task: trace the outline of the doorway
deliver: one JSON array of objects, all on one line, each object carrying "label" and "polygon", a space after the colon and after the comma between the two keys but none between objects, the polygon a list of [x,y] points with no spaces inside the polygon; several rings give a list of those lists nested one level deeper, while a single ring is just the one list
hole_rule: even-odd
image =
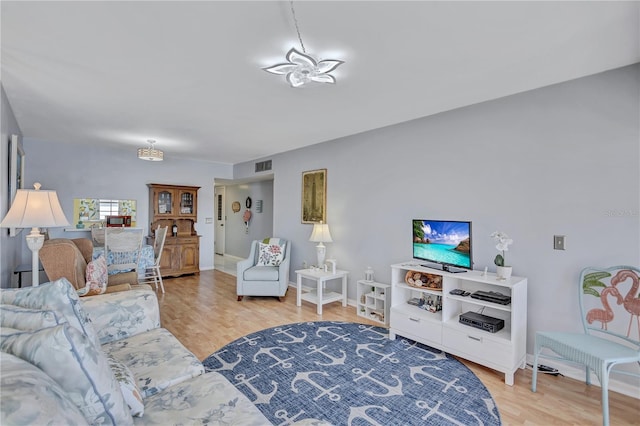
[{"label": "doorway", "polygon": [[225,251],[225,224],[226,218],[224,208],[225,190],[225,186],[215,186],[214,190],[215,204],[214,208],[216,212],[214,240],[214,253],[217,255],[224,255]]}]

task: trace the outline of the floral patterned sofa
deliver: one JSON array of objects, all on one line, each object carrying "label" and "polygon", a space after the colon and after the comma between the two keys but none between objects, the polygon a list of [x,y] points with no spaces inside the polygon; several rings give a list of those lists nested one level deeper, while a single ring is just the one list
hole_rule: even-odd
[{"label": "floral patterned sofa", "polygon": [[114,425],[151,424],[229,424],[264,425],[270,423],[252,403],[219,373],[205,372],[202,363],[168,331],[160,327],[159,309],[155,292],[149,289],[140,289],[79,299],[74,288],[65,278],[35,287],[0,290],[0,318],[1,410],[0,425],[43,424],[78,425],[91,424]]}]

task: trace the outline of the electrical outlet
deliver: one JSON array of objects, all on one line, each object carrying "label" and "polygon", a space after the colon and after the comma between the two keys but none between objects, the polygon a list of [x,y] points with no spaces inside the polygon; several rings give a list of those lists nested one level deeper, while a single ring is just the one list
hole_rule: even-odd
[{"label": "electrical outlet", "polygon": [[307,269],[308,267],[306,260],[302,262],[303,269]]},{"label": "electrical outlet", "polygon": [[554,249],[557,250],[565,250],[565,236],[563,235],[554,235]]}]

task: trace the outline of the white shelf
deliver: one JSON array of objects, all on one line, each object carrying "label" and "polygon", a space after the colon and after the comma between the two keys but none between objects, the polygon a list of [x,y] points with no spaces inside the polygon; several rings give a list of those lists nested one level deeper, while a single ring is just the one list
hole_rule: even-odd
[{"label": "white shelf", "polygon": [[[469,271],[462,273],[453,273],[426,268],[412,262],[392,265],[392,280],[390,318],[390,338],[400,335],[497,370],[505,374],[505,383],[513,386],[515,370],[525,367],[526,351],[527,289],[527,278],[514,276],[507,280],[498,280],[496,274],[477,271]],[[494,333],[458,322],[461,315],[467,312],[474,312],[504,320],[504,328]],[[420,288],[407,285],[404,280],[409,270],[442,276],[442,291],[426,288]],[[478,291],[495,291],[511,297],[511,304],[505,305],[448,293],[454,289],[462,289],[471,293]],[[434,295],[442,297],[442,310],[434,313],[407,303],[411,298]]]},{"label": "white shelf", "polygon": [[424,287],[418,287],[410,286],[406,284],[402,283],[400,283],[396,286],[401,289],[417,291],[431,294],[439,296],[442,296],[443,294],[442,290],[437,290]]},{"label": "white shelf", "polygon": [[465,297],[456,295],[447,294],[445,297],[448,299],[479,306],[485,307],[489,307],[493,309],[509,312],[511,312],[511,304],[507,305],[504,305],[487,301],[484,301],[479,299],[475,299],[470,296]]},{"label": "white shelf", "polygon": [[390,311],[403,312],[411,318],[417,318],[421,320],[425,320],[429,322],[433,322],[438,324],[439,326],[442,322],[442,311],[431,312],[416,306],[407,303],[403,305],[393,306]]},{"label": "white shelf", "polygon": [[359,280],[357,283],[357,305],[356,307],[358,316],[364,317],[384,325],[388,325],[390,300],[391,285],[372,281]]},{"label": "white shelf", "polygon": [[[335,292],[330,292],[322,294],[322,300],[321,304],[325,304],[330,303],[335,301],[339,301],[343,299],[343,295],[339,293]],[[312,290],[302,294],[301,297],[304,300],[315,304],[319,304],[319,300],[318,295],[316,290]]]}]

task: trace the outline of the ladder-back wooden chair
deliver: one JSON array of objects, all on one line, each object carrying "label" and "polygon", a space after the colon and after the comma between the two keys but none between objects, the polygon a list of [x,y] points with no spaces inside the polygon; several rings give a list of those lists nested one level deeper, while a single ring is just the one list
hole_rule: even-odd
[{"label": "ladder-back wooden chair", "polygon": [[160,283],[161,292],[165,293],[162,277],[160,269],[161,259],[166,237],[168,230],[168,225],[162,228],[158,226],[155,232],[154,245],[153,244],[154,254],[154,265],[146,269],[144,276],[140,282],[149,284],[154,283],[157,291]]},{"label": "ladder-back wooden chair", "polygon": [[105,253],[109,274],[115,274],[134,270],[139,277],[138,267],[142,246],[143,234],[143,230],[139,229],[112,227],[109,227],[105,229]]}]

